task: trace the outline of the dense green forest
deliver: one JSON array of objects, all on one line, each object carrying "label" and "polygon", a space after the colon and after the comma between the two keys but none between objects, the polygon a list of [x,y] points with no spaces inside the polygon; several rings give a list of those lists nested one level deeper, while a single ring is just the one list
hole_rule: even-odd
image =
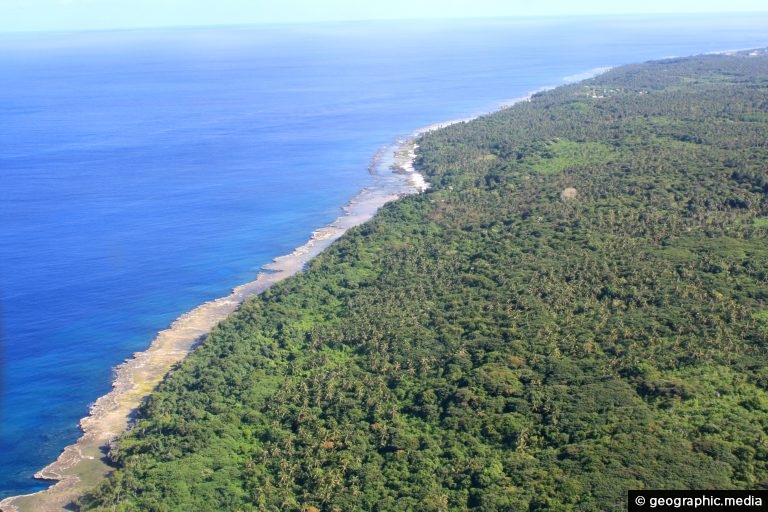
[{"label": "dense green forest", "polygon": [[368,511],[515,510],[600,511],[625,509],[628,488],[768,488],[768,52],[759,52],[668,60],[618,68],[596,78],[542,93],[507,110],[421,136],[417,165],[433,186],[428,192],[386,205],[369,223],[350,231],[299,275],[248,301],[169,376],[141,409],[135,427],[112,448],[109,456],[117,469],[102,487],[81,499],[82,510],[153,511]]}]

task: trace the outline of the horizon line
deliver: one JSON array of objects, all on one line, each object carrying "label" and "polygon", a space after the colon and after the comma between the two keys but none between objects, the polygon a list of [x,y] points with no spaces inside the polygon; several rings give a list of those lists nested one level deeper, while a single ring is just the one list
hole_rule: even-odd
[{"label": "horizon line", "polygon": [[649,18],[691,16],[704,17],[730,15],[768,15],[768,9],[760,10],[692,12],[688,11],[668,12],[606,13],[548,14],[531,14],[492,16],[446,17],[365,18],[357,19],[277,21],[229,22],[211,24],[152,24],[123,27],[114,27],[27,29],[0,30],[0,36],[10,35],[61,34],[119,32],[165,30],[183,30],[242,29],[264,27],[282,27],[344,25],[363,23],[372,24],[438,22],[448,23],[521,20],[604,18]]}]

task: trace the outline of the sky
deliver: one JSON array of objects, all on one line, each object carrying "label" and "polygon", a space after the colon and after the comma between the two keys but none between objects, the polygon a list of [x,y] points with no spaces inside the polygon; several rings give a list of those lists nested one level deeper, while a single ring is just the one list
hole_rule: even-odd
[{"label": "sky", "polygon": [[0,32],[122,29],[129,28],[187,26],[237,25],[265,23],[295,23],[364,20],[538,16],[561,16],[566,15],[737,12],[768,12],[765,0],[556,0],[0,0]]}]

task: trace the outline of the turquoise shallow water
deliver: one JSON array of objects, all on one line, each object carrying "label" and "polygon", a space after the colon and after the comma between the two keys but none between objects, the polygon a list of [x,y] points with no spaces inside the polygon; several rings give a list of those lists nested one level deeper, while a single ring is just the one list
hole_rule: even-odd
[{"label": "turquoise shallow water", "polygon": [[78,437],[77,423],[95,399],[110,389],[112,367],[148,345],[157,331],[197,304],[226,294],[233,286],[251,280],[262,265],[304,243],[313,230],[337,218],[343,205],[372,180],[366,169],[378,149],[426,124],[483,113],[541,87],[557,85],[597,68],[664,57],[768,45],[766,15],[662,18],[595,18],[339,24],[182,30],[0,35],[0,446],[0,497],[37,490],[48,485],[31,477]]}]

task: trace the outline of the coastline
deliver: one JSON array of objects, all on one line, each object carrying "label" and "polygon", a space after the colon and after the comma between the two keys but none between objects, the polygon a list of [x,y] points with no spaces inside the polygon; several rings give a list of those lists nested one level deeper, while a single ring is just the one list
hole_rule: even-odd
[{"label": "coastline", "polygon": [[178,317],[167,329],[160,331],[147,349],[137,353],[115,368],[111,392],[97,399],[90,409],[89,415],[80,420],[82,435],[75,443],[66,447],[55,461],[36,473],[35,478],[56,481],[50,488],[30,494],[8,497],[0,501],[0,510],[7,512],[42,511],[62,511],[75,499],[93,487],[113,470],[103,460],[111,443],[129,428],[135,412],[145,398],[150,395],[171,368],[181,361],[201,343],[213,327],[236,311],[247,298],[261,293],[273,285],[302,271],[311,260],[351,228],[367,221],[385,204],[402,196],[423,192],[429,186],[413,166],[417,148],[415,137],[418,133],[383,148],[373,158],[368,171],[374,176],[372,185],[361,190],[342,209],[342,214],[330,224],[314,231],[307,242],[289,254],[277,257],[262,267],[254,280],[234,288],[229,295],[202,304]]},{"label": "coastline", "polygon": [[[379,150],[372,158],[368,170],[374,177],[374,183],[358,192],[342,209],[343,214],[331,223],[314,231],[308,241],[289,254],[277,257],[263,267],[254,280],[234,288],[229,295],[202,304],[178,317],[168,328],[159,332],[146,351],[136,353],[115,368],[112,390],[94,403],[88,415],[79,422],[83,435],[73,444],[66,447],[55,461],[36,473],[35,478],[56,481],[50,488],[30,494],[8,497],[0,501],[0,512],[61,511],[80,496],[95,486],[114,469],[103,461],[111,443],[130,428],[133,415],[144,399],[149,396],[170,370],[201,344],[213,327],[233,313],[249,297],[261,293],[273,285],[302,271],[311,260],[351,228],[362,224],[373,217],[377,210],[387,203],[403,196],[424,192],[430,186],[414,167],[419,135],[480,117],[531,99],[537,93],[555,87],[541,87],[521,97],[499,102],[491,111],[429,125]],[[609,68],[601,68],[590,76],[597,76]]]}]

